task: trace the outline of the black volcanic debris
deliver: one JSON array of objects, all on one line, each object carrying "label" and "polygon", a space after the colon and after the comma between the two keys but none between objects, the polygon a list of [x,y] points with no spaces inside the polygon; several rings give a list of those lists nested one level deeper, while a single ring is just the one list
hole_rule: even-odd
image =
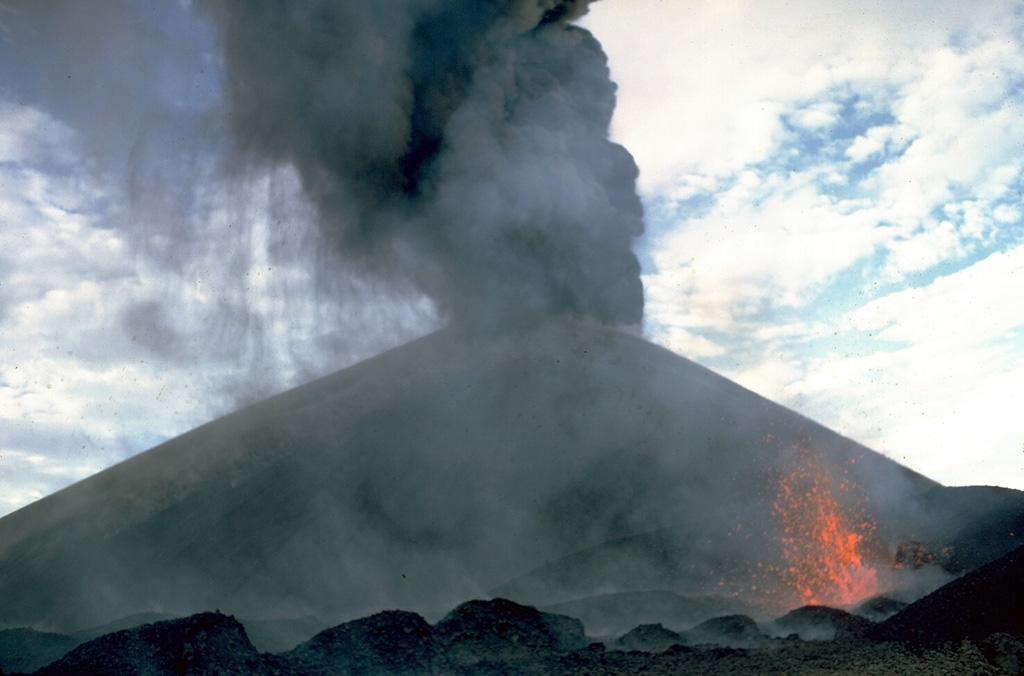
[{"label": "black volcanic debris", "polygon": [[585,648],[587,644],[582,623],[574,618],[548,613],[501,598],[485,601],[471,601],[460,605],[433,626],[417,614],[401,611],[387,611],[326,630],[293,650],[279,655],[281,662],[300,674],[402,675],[425,674],[442,674],[511,673],[520,667],[531,672],[537,663],[552,664],[561,655]]},{"label": "black volcanic debris", "polygon": [[683,634],[684,642],[693,645],[710,644],[733,648],[752,648],[764,645],[768,639],[765,634],[752,618],[743,614],[734,614],[710,618],[687,631]]},{"label": "black volcanic debris", "polygon": [[249,641],[241,624],[233,618],[216,613],[205,613],[178,620],[169,620],[105,635],[79,646],[60,659],[36,672],[36,676],[133,676],[143,674],[156,676],[175,675],[251,674],[255,676],[278,674],[270,659],[259,654]]},{"label": "black volcanic debris", "polygon": [[[587,641],[580,621],[501,599],[464,602],[432,626],[416,613],[389,610],[327,629],[290,651],[264,655],[255,650],[237,620],[219,613],[204,613],[186,618],[159,622],[108,634],[77,647],[62,658],[35,672],[35,676],[261,674],[283,676],[483,676],[670,674],[903,674],[1020,674],[1024,666],[1024,637],[1007,618],[978,630],[946,619],[941,643],[926,644],[880,638],[880,633],[891,633],[891,622],[877,625],[834,608],[807,606],[767,624],[775,628],[833,630],[834,637],[789,635],[771,639],[753,619],[742,615],[718,616],[679,634],[657,623],[638,626],[606,645]],[[927,598],[954,618],[980,612],[991,599],[984,595],[974,598],[955,594],[956,585],[948,585]],[[1017,558],[1011,558],[971,574],[997,586],[1010,569],[1020,573]],[[904,624],[916,622],[921,613],[898,613]],[[998,630],[979,639],[972,638],[994,627]]]},{"label": "black volcanic debris", "polygon": [[585,12],[590,0],[397,0],[374,3],[346,0],[252,3],[245,0],[202,0],[219,25],[227,77],[228,123],[234,132],[240,163],[263,162],[293,166],[319,212],[322,231],[340,254],[363,264],[367,273],[404,278],[435,299],[443,313],[464,325],[478,326],[564,313],[612,324],[639,324],[644,303],[638,265],[630,244],[642,231],[642,209],[635,187],[638,170],[629,153],[607,137],[616,94],[600,44],[586,31],[567,23]]},{"label": "black volcanic debris", "polygon": [[674,645],[678,645],[684,642],[682,636],[678,633],[665,628],[661,623],[640,625],[631,630],[614,642],[613,646],[624,650],[648,652],[654,653],[663,652]]},{"label": "black volcanic debris", "polygon": [[1024,545],[1003,556],[962,576],[912,604],[873,629],[871,634],[879,639],[899,641],[917,645],[932,646],[965,638],[979,640],[1000,632],[1024,635]]},{"label": "black volcanic debris", "polygon": [[386,611],[370,617],[350,622],[322,632],[309,641],[282,655],[297,671],[310,674],[374,674],[393,676],[429,673],[442,662],[442,649],[430,625],[420,616],[414,613],[399,611]]},{"label": "black volcanic debris", "polygon": [[1024,673],[1024,635],[1017,633],[997,632],[982,641],[980,645],[982,652],[989,661],[1005,673],[1018,675]]},{"label": "black volcanic debris", "polygon": [[872,625],[872,621],[836,608],[809,605],[798,608],[775,620],[772,624],[774,631],[783,636],[796,634],[803,640],[830,640],[835,638],[864,637]]},{"label": "black volcanic debris", "polygon": [[437,638],[445,648],[449,658],[455,665],[470,666],[479,662],[503,662],[551,656],[562,651],[562,645],[577,648],[585,646],[582,624],[570,618],[559,618],[553,623],[554,616],[543,614],[535,608],[521,605],[505,599],[496,599],[492,601],[470,601],[459,606],[439,622],[435,628]]},{"label": "black volcanic debris", "polygon": [[587,638],[584,632],[584,625],[579,619],[566,615],[547,612],[540,612],[542,619],[555,638],[555,649],[560,652],[569,652],[582,649],[588,645]]}]

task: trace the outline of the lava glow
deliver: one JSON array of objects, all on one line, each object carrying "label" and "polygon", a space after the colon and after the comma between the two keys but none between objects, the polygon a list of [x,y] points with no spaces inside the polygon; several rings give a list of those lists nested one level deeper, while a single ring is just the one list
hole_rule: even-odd
[{"label": "lava glow", "polygon": [[855,498],[855,488],[849,480],[835,478],[817,454],[801,449],[797,464],[790,473],[780,478],[777,493],[772,506],[774,516],[782,529],[783,578],[794,589],[804,605],[849,606],[879,593],[880,587],[877,571],[865,562],[865,545],[874,530],[874,525]]}]

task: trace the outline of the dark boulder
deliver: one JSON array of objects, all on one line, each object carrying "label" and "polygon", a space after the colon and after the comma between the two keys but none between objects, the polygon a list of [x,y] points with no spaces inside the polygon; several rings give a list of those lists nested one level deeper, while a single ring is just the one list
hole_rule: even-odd
[{"label": "dark boulder", "polygon": [[875,624],[868,620],[845,611],[829,607],[809,605],[798,608],[775,620],[771,625],[777,634],[784,636],[795,634],[804,640],[830,640],[840,638],[863,638]]},{"label": "dark boulder", "polygon": [[460,605],[434,626],[435,636],[444,647],[448,658],[455,665],[471,665],[482,662],[497,663],[559,655],[565,642],[565,628],[557,632],[550,614],[542,613],[535,608],[518,604],[505,599],[495,599],[488,601],[475,600]]},{"label": "dark boulder", "polygon": [[672,646],[683,642],[680,634],[666,628],[661,623],[639,625],[625,634],[614,643],[614,647],[625,650],[658,653],[663,652]]},{"label": "dark boulder", "polygon": [[687,643],[692,645],[709,644],[732,648],[751,648],[761,646],[769,640],[753,620],[749,616],[741,614],[734,614],[710,619],[701,623],[684,633],[683,637]]},{"label": "dark boulder", "polygon": [[554,634],[556,639],[556,649],[561,652],[568,652],[585,649],[588,645],[583,623],[578,619],[566,615],[540,611],[543,620]]},{"label": "dark boulder", "polygon": [[107,634],[79,646],[57,661],[36,672],[36,676],[135,676],[139,674],[150,676],[209,676],[235,674],[246,674],[254,676],[270,676],[290,673],[275,666],[272,659],[260,655],[249,641],[241,624],[232,617],[216,613],[203,613],[182,619],[165,621]]},{"label": "dark boulder", "polygon": [[418,614],[402,611],[386,611],[371,616],[343,624],[321,632],[305,643],[281,655],[281,659],[303,674],[333,674],[342,673],[358,676],[364,674],[395,675],[428,673],[442,661],[440,646],[433,635],[433,628]]}]

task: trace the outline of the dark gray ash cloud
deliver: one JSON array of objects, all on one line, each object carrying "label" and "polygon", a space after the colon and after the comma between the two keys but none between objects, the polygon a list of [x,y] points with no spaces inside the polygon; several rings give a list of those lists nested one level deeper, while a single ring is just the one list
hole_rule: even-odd
[{"label": "dark gray ash cloud", "polygon": [[[88,368],[132,362],[170,383],[156,410],[179,412],[168,403],[176,381],[180,400],[215,415],[330,371],[453,321],[478,327],[506,326],[527,318],[569,314],[612,324],[639,323],[644,294],[631,242],[643,229],[633,158],[607,137],[616,94],[601,47],[588,32],[572,25],[590,3],[543,0],[390,0],[386,2],[188,0],[152,3],[129,0],[0,0],[0,104],[39,116],[23,169],[63,180],[39,199],[80,218],[83,236],[45,258],[49,267],[34,276],[37,288],[0,283],[0,311],[82,278],[101,286],[106,310],[87,334],[58,327],[45,338]],[[119,252],[96,264],[88,235],[107,232]],[[24,252],[0,254],[0,273],[8,281],[27,268]],[[148,422],[143,442],[127,438],[121,458],[175,427]],[[57,275],[60,265],[74,266],[73,274]],[[140,401],[138,385],[123,400]]]},{"label": "dark gray ash cloud", "polygon": [[293,165],[316,207],[326,242],[369,274],[409,280],[437,302],[442,312],[454,321],[479,326],[556,314],[570,314],[612,324],[637,324],[642,317],[643,291],[631,242],[642,233],[642,209],[634,187],[638,171],[629,153],[607,137],[616,95],[603,51],[589,32],[567,23],[586,12],[588,2],[541,0],[410,0],[370,3],[348,0],[255,3],[244,0],[202,0],[218,26],[226,74],[226,119],[237,143],[236,170],[263,163]]}]

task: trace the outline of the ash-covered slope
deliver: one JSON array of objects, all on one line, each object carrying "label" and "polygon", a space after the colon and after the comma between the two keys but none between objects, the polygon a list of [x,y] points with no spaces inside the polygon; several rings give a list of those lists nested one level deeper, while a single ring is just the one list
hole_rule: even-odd
[{"label": "ash-covered slope", "polygon": [[994,561],[990,562],[951,582],[906,608],[876,627],[873,636],[878,639],[898,641],[927,646],[968,639],[980,640],[1000,632],[1008,632],[1024,637],[1024,545]]},{"label": "ash-covered slope", "polygon": [[[923,521],[912,497],[937,487],[933,482],[678,356],[623,332],[588,324],[560,320],[516,335],[467,337],[450,331],[432,335],[194,430],[0,519],[0,623],[71,631],[137,612],[189,613],[215,608],[249,618],[317,615],[332,622],[395,606],[430,614],[538,569],[609,542],[669,540],[658,565],[643,574],[643,587],[700,595],[720,581],[706,571],[737,570],[777,559],[778,528],[769,509],[779,476],[813,457],[828,479],[854,486],[878,525],[873,535],[884,558]],[[605,566],[591,591],[635,591],[637,570],[623,570],[618,577]],[[553,587],[543,591],[549,604],[572,596]]]}]

